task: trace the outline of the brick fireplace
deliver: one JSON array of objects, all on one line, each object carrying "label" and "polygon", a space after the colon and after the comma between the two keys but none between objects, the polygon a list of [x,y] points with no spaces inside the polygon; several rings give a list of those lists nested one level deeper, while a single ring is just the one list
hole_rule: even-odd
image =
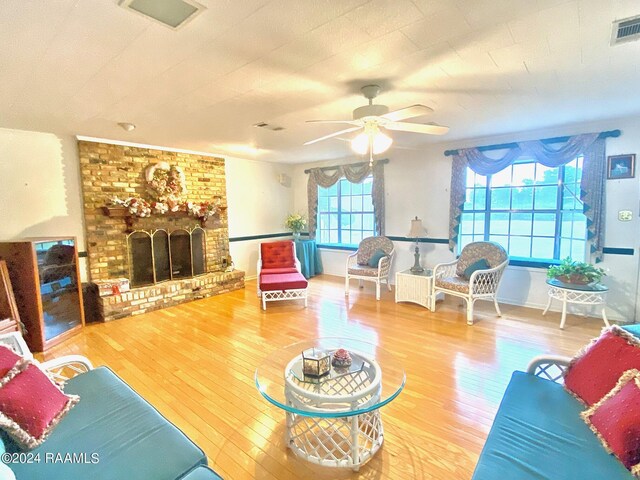
[{"label": "brick fireplace", "polygon": [[[133,231],[151,235],[159,231],[170,235],[202,228],[204,232],[200,245],[204,247],[205,266],[197,270],[191,279],[181,275],[168,275],[157,281],[151,280],[126,292],[104,292],[99,296],[97,288],[91,290],[98,319],[103,321],[132,315],[244,287],[244,271],[225,271],[229,261],[229,250],[224,159],[211,156],[89,141],[79,139],[78,144],[83,192],[84,214],[90,281],[102,283],[131,276],[131,261],[128,237]],[[180,170],[185,191],[179,199],[187,203],[215,202],[217,213],[204,221],[186,211],[160,213],[156,209],[147,217],[141,218],[130,213],[127,208],[120,206],[105,208],[113,199],[142,198],[151,202],[153,194],[146,176],[149,167],[159,165],[169,165]]]}]

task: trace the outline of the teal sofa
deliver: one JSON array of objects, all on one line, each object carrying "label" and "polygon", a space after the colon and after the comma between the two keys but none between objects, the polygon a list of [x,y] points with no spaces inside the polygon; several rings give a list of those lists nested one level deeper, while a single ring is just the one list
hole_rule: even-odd
[{"label": "teal sofa", "polygon": [[[475,470],[471,480],[634,480],[633,476],[614,456],[607,453],[598,439],[581,418],[579,414],[587,408],[565,390],[561,384],[538,375],[545,374],[547,365],[567,366],[569,360],[558,357],[541,357],[525,372],[515,371],[507,388]],[[622,327],[640,338],[640,325]]]},{"label": "teal sofa", "polygon": [[[108,368],[100,367],[71,378],[65,386],[65,392],[81,396],[81,400],[66,416],[41,446],[29,452],[34,457],[39,454],[39,460],[31,463],[17,461],[8,463],[18,480],[119,480],[124,479],[147,480],[217,480],[222,478],[207,466],[207,459],[203,451]],[[11,441],[5,437],[1,446],[11,453],[22,451]]]}]

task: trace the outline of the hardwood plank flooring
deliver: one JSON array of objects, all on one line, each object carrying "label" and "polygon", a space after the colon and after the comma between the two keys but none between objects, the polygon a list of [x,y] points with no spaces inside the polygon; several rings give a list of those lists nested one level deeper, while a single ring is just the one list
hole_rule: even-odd
[{"label": "hardwood plank flooring", "polygon": [[[490,303],[477,302],[476,325],[466,326],[464,309],[454,297],[438,303],[436,313],[410,303],[395,304],[393,292],[383,291],[381,301],[376,301],[372,283],[360,290],[353,281],[349,298],[344,296],[343,279],[324,275],[310,280],[309,308],[303,308],[300,301],[270,303],[264,312],[256,295],[255,281],[248,281],[246,289],[104,324],[89,324],[81,333],[49,351],[46,359],[66,354],[84,354],[97,365],[108,365],[205,451],[212,467],[227,479],[469,479],[513,370],[523,370],[532,357],[545,353],[572,355],[601,331],[600,319],[569,315],[565,331],[559,330],[559,314],[553,312],[542,318],[541,311],[502,305],[503,317],[498,319]],[[254,370],[270,352],[294,342],[324,336],[348,336],[375,343],[396,354],[403,361],[408,379],[404,391],[382,410],[386,442],[373,459],[358,472],[316,466],[295,457],[284,444],[284,413],[261,397],[254,386]]]}]

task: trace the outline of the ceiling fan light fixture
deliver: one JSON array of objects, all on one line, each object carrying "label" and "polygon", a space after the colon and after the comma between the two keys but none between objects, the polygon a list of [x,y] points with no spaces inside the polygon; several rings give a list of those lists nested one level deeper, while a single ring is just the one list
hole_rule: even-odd
[{"label": "ceiling fan light fixture", "polygon": [[392,138],[378,131],[373,137],[372,142],[372,146],[373,154],[379,154],[384,152],[389,149],[393,142]]},{"label": "ceiling fan light fixture", "polygon": [[363,132],[356,136],[351,142],[351,147],[353,151],[357,153],[362,155],[366,154],[369,148],[370,138],[369,133]]}]

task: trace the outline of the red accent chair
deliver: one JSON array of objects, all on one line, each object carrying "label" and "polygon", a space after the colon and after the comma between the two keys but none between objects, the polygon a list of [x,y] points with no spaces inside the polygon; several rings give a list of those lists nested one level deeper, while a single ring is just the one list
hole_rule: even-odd
[{"label": "red accent chair", "polygon": [[308,283],[301,272],[301,265],[295,254],[295,245],[293,241],[280,241],[260,244],[257,266],[258,283],[257,294],[262,300],[262,308],[266,311],[266,302],[299,299],[304,299],[304,306],[307,307],[307,291]]}]

